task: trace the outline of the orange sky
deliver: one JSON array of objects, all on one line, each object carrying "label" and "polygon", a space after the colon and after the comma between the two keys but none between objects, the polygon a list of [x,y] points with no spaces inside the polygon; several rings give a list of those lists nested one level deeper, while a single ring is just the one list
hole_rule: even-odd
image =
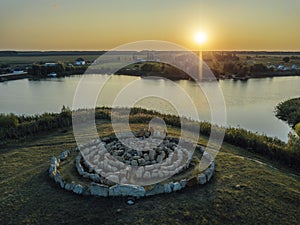
[{"label": "orange sky", "polygon": [[194,42],[194,34],[199,31],[205,31],[208,37],[207,43],[202,47],[207,50],[300,50],[300,30],[298,24],[300,20],[300,0],[254,0],[250,1],[232,0],[144,0],[89,0],[85,1],[73,0],[0,0],[0,50],[107,50],[129,42],[144,40],[159,40],[170,41],[190,49],[198,48]]}]

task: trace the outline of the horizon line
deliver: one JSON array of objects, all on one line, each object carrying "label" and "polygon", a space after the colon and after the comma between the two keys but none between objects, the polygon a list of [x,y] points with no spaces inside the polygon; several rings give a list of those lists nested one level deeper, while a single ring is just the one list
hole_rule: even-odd
[{"label": "horizon line", "polygon": [[[28,49],[24,50],[18,49],[19,50],[4,49],[0,49],[0,52],[97,52],[106,51],[104,52],[113,51],[134,51],[138,52],[145,51],[179,51],[177,50],[153,50],[147,49],[136,51],[138,50],[112,50],[114,49],[106,50],[105,49],[99,50],[80,50],[76,49],[64,50],[54,50],[50,49],[46,50],[33,49],[29,50]],[[300,50],[283,50],[281,49],[277,50],[263,49],[259,50],[235,49],[230,50],[226,49],[224,50],[202,50],[202,52],[246,52],[300,52]],[[200,51],[197,49],[190,49],[190,51]]]}]

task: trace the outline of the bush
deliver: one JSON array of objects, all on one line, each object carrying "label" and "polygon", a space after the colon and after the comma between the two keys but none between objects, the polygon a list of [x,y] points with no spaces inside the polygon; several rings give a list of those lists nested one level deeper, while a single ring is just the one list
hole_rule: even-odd
[{"label": "bush", "polygon": [[288,123],[290,126],[295,127],[296,125],[296,124],[300,123],[300,98],[293,98],[295,99],[290,99],[286,101],[279,103],[275,108],[275,113],[276,117]]},{"label": "bush", "polygon": [[[244,129],[234,128],[227,128],[225,134],[224,141],[230,144],[243,148],[248,151],[258,154],[270,159],[275,160],[283,164],[296,169],[300,169],[300,152],[299,148],[300,144],[300,138],[293,134],[289,134],[290,140],[287,144],[276,138],[273,138],[251,132]],[[72,124],[72,113],[70,109],[66,107],[63,107],[60,113],[45,113],[41,115],[29,116],[16,116],[12,114],[6,115],[0,114],[0,140],[16,139],[44,132],[48,132],[56,129],[70,127]],[[167,115],[156,112],[152,110],[148,110],[140,108],[133,108],[130,113],[129,122],[132,123],[149,123],[153,117],[159,117],[163,119],[167,125],[180,128],[181,126],[180,117],[173,115]],[[200,123],[182,118],[189,123],[191,128],[196,125],[200,125],[200,135],[209,136],[212,128],[217,132],[223,128],[221,128],[206,122],[200,122]],[[95,118],[101,120],[111,120],[111,108],[105,107],[95,109]],[[112,111],[117,114],[115,116],[121,121],[127,120],[127,115],[124,114],[125,110],[123,107]],[[77,110],[76,113],[84,115],[94,112],[92,110],[83,109],[81,110]],[[297,124],[294,128],[299,132],[299,125]]]}]

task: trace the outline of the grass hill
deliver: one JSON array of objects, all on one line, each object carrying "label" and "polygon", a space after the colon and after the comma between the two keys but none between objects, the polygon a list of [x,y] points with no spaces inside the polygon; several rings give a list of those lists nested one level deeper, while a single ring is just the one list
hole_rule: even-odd
[{"label": "grass hill", "polygon": [[[195,186],[175,193],[136,200],[135,204],[131,206],[126,204],[127,198],[102,198],[79,196],[60,189],[48,176],[47,170],[52,155],[58,156],[62,151],[76,146],[71,127],[63,130],[54,131],[48,134],[32,136],[20,141],[12,141],[0,147],[0,224],[223,224],[227,223],[234,224],[240,223],[249,224],[299,224],[300,218],[299,210],[300,206],[300,179],[299,174],[295,174],[290,170],[276,163],[234,146],[224,143],[216,159],[216,172],[210,182],[204,186]],[[98,122],[98,130],[101,130],[101,134],[107,135],[111,133],[112,129],[108,121]],[[176,134],[180,131],[175,128],[169,127],[170,134]],[[208,141],[206,137],[201,137],[199,143],[204,144]],[[144,124],[135,124],[134,128],[139,129]]]}]

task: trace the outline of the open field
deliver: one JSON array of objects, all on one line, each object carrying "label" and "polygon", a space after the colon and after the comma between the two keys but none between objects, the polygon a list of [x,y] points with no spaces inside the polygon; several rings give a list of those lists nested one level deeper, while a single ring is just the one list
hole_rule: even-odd
[{"label": "open field", "polygon": [[81,57],[88,61],[93,61],[99,57],[100,55],[99,56],[95,55],[79,55],[81,56],[75,55],[54,55],[52,56],[1,56],[0,59],[0,64],[8,64],[13,67],[17,66],[21,66],[30,65],[34,63],[43,62],[55,62],[62,61],[68,63],[75,63],[76,59],[80,57]]},{"label": "open field", "polygon": [[[50,134],[33,137],[21,142],[17,141],[1,147],[0,154],[0,224],[128,224],[221,224],[228,223],[235,224],[239,223],[256,224],[299,224],[300,218],[299,212],[300,202],[300,177],[285,168],[280,168],[268,160],[259,157],[242,149],[224,144],[216,159],[216,172],[210,182],[203,187],[197,186],[185,189],[177,193],[156,196],[137,200],[133,207],[126,204],[127,198],[102,198],[78,196],[60,189],[48,176],[47,172],[51,155],[57,156],[64,150],[75,147],[74,137],[71,129],[55,131]],[[103,136],[110,134],[112,130],[110,124],[103,122],[97,126]],[[171,136],[179,131],[169,127]],[[207,140],[202,136],[198,142],[205,144]],[[137,129],[143,125],[134,125],[133,129]]]}]

